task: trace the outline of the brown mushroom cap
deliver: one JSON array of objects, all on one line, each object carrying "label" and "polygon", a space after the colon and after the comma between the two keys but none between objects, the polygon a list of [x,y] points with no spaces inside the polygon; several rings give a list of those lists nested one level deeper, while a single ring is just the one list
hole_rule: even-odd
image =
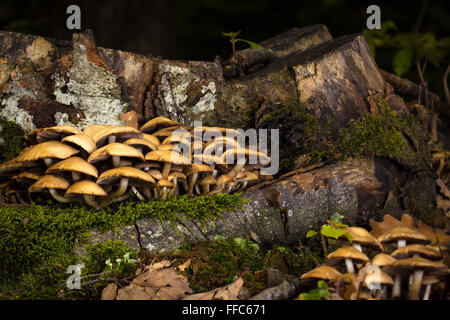
[{"label": "brown mushroom cap", "polygon": [[70,185],[69,181],[59,176],[56,176],[51,174],[47,174],[43,176],[40,179],[34,183],[28,188],[28,192],[39,192],[44,190],[45,189],[59,189],[66,190]]},{"label": "brown mushroom cap", "polygon": [[132,146],[136,148],[140,148],[144,151],[142,152],[148,152],[154,150],[156,150],[158,146],[144,139],[138,138],[132,138],[122,142],[125,144]]},{"label": "brown mushroom cap", "polygon": [[199,184],[202,185],[216,185],[217,183],[216,179],[212,176],[210,175],[208,176],[207,176],[201,180]]},{"label": "brown mushroom cap", "polygon": [[360,227],[347,227],[346,230],[351,236],[352,238],[352,243],[356,243],[367,246],[373,246],[381,249],[382,247],[380,242],[365,229]]},{"label": "brown mushroom cap", "polygon": [[204,153],[206,154],[210,154],[215,153],[216,148],[222,147],[224,151],[225,151],[231,148],[234,149],[239,149],[240,147],[238,141],[230,137],[224,136],[220,136],[222,137],[218,137],[211,141],[207,143],[206,147],[204,149]]},{"label": "brown mushroom cap", "polygon": [[396,261],[396,259],[389,255],[384,253],[378,253],[372,260],[372,264],[382,267],[390,265]]},{"label": "brown mushroom cap", "polygon": [[164,162],[175,164],[190,164],[190,159],[183,157],[183,155],[176,152],[160,150],[155,150],[157,151],[152,151],[146,154],[145,156],[145,160],[151,161],[155,161]]},{"label": "brown mushroom cap", "polygon": [[155,169],[151,169],[147,171],[146,170],[147,174],[151,175],[154,179],[160,180],[164,178],[163,177],[161,171]]},{"label": "brown mushroom cap", "polygon": [[85,134],[81,133],[80,134],[70,135],[65,137],[60,141],[70,144],[75,145],[81,148],[90,154],[91,153],[97,149],[97,147],[93,139],[89,136]]},{"label": "brown mushroom cap", "polygon": [[152,176],[141,170],[131,167],[119,167],[112,169],[108,170],[102,173],[97,180],[97,184],[101,185],[104,184],[114,184],[120,181],[121,178],[127,178],[131,180],[130,184],[137,185],[142,185],[155,184],[155,181]]},{"label": "brown mushroom cap", "polygon": [[22,152],[15,158],[17,162],[35,161],[40,159],[49,158],[65,159],[70,157],[79,152],[79,151],[70,146],[58,141],[48,141],[33,146],[27,149]]},{"label": "brown mushroom cap", "polygon": [[181,148],[178,145],[174,144],[160,144],[157,148],[158,150],[165,151],[171,151],[179,153],[183,153],[182,152]]},{"label": "brown mushroom cap", "polygon": [[339,248],[327,256],[327,259],[331,260],[350,259],[357,261],[367,262],[369,259],[366,255],[355,248],[351,246],[346,246]]},{"label": "brown mushroom cap", "polygon": [[69,187],[65,192],[65,196],[74,195],[80,195],[101,196],[105,196],[108,194],[99,185],[92,181],[86,180],[82,180],[77,182],[76,182]]},{"label": "brown mushroom cap", "polygon": [[314,279],[329,280],[331,281],[337,278],[342,275],[339,271],[331,267],[327,266],[320,266],[304,274],[299,278],[302,279]]},{"label": "brown mushroom cap", "polygon": [[119,137],[122,139],[141,138],[143,134],[136,129],[132,127],[124,126],[115,126],[109,125],[102,128],[96,132],[91,136],[94,141],[98,147],[103,145],[106,141],[109,136],[114,136]]},{"label": "brown mushroom cap", "polygon": [[386,270],[402,270],[411,272],[415,270],[422,270],[429,275],[440,276],[448,274],[448,267],[444,263],[432,261],[419,257],[414,257],[410,258],[397,260],[391,265],[386,267]]},{"label": "brown mushroom cap", "polygon": [[153,161],[143,161],[145,162],[140,162],[135,164],[134,167],[138,169],[140,169],[144,171],[147,171],[153,168],[156,169],[161,169],[161,165],[159,162]]},{"label": "brown mushroom cap", "polygon": [[213,171],[210,166],[209,166],[205,164],[192,164],[189,168],[186,173],[187,176],[189,176],[195,173],[206,172],[213,172]]},{"label": "brown mushroom cap", "polygon": [[161,144],[160,140],[156,137],[150,134],[142,133],[142,139],[143,139],[151,143],[156,146],[159,146]]},{"label": "brown mushroom cap", "polygon": [[175,186],[168,180],[166,179],[162,179],[158,181],[157,186],[160,187],[167,187],[171,188]]},{"label": "brown mushroom cap", "polygon": [[94,151],[88,158],[88,163],[94,163],[100,161],[105,160],[113,156],[132,158],[136,158],[141,160],[145,160],[143,154],[133,147],[122,143],[111,143]]},{"label": "brown mushroom cap", "polygon": [[381,270],[380,269],[379,278],[376,271],[369,274],[367,274],[365,279],[364,281],[364,285],[367,286],[370,284],[374,284],[378,282],[382,285],[388,285],[392,286],[394,283],[392,277],[385,272]]},{"label": "brown mushroom cap", "polygon": [[264,153],[249,149],[238,149],[232,148],[234,149],[229,149],[222,154],[222,160],[227,163],[230,164],[237,163],[234,161],[232,163],[230,159],[235,159],[235,158],[248,160],[252,160],[251,163],[255,159],[258,163],[252,163],[250,164],[257,164],[262,163],[266,164],[270,162],[270,158],[265,154]]},{"label": "brown mushroom cap", "polygon": [[12,179],[18,182],[23,183],[31,183],[40,179],[42,176],[43,175],[38,172],[28,171],[24,171],[19,174],[13,176]]},{"label": "brown mushroom cap", "polygon": [[85,160],[79,157],[71,157],[56,163],[47,169],[46,173],[54,173],[60,171],[72,171],[80,173],[97,178],[98,176],[98,172],[96,168]]},{"label": "brown mushroom cap", "polygon": [[182,126],[182,124],[176,121],[169,119],[165,117],[155,117],[144,124],[139,130],[144,133],[151,133],[155,131],[159,128],[164,128],[174,126]]},{"label": "brown mushroom cap", "polygon": [[387,231],[380,235],[377,239],[379,242],[386,243],[392,242],[400,240],[406,240],[407,242],[420,243],[424,244],[429,242],[429,239],[423,234],[415,230],[409,228],[401,227],[396,227]]},{"label": "brown mushroom cap", "polygon": [[175,171],[171,171],[167,179],[170,181],[172,181],[174,179],[184,179],[184,180],[186,179],[186,175],[181,172]]},{"label": "brown mushroom cap", "polygon": [[31,161],[17,162],[15,157],[14,159],[4,162],[0,164],[0,174],[7,174],[11,173],[15,171],[23,170],[25,168],[35,167],[39,165],[39,163],[35,161]]},{"label": "brown mushroom cap", "polygon": [[418,255],[424,258],[431,260],[439,260],[441,257],[439,250],[437,250],[428,246],[419,244],[412,244],[396,249],[395,251],[391,253],[391,256],[396,258],[397,259],[402,259],[411,257],[415,255]]},{"label": "brown mushroom cap", "polygon": [[76,134],[80,134],[82,132],[77,128],[70,125],[63,125],[59,126],[55,126],[44,128],[40,128],[30,131],[27,136],[27,140],[34,141],[41,143],[46,141],[55,140],[61,140],[63,137]]}]

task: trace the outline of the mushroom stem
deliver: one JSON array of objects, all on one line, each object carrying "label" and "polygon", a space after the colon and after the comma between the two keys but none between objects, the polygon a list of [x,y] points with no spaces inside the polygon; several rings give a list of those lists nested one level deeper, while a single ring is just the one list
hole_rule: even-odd
[{"label": "mushroom stem", "polygon": [[52,166],[54,161],[53,160],[52,158],[43,158],[45,165],[48,167]]},{"label": "mushroom stem", "polygon": [[113,191],[108,195],[112,197],[114,197],[113,198],[122,196],[126,191],[128,186],[128,183],[129,179],[127,178],[121,178],[119,188],[114,191]]},{"label": "mushroom stem", "polygon": [[111,134],[108,138],[108,144],[115,143],[116,141],[116,136],[112,135]]},{"label": "mushroom stem", "polygon": [[145,197],[149,200],[153,198],[153,196],[151,192],[151,189],[148,187],[144,187],[143,189],[143,193]]},{"label": "mushroom stem", "polygon": [[201,195],[201,193],[200,189],[199,184],[195,184],[195,190],[197,194],[197,195]]},{"label": "mushroom stem", "polygon": [[235,165],[232,170],[225,174],[231,177],[235,177],[237,173],[238,173],[243,169],[245,165],[245,160],[243,163],[238,161]]},{"label": "mushroom stem", "polygon": [[431,291],[431,286],[433,285],[429,284],[426,287],[424,295],[422,300],[429,300],[430,293]]},{"label": "mushroom stem", "polygon": [[74,182],[77,181],[81,180],[81,174],[78,172],[72,171],[72,178]]},{"label": "mushroom stem", "polygon": [[423,276],[423,270],[415,270],[413,276],[413,282],[410,287],[409,294],[409,298],[412,300],[418,300]]},{"label": "mushroom stem", "polygon": [[208,195],[212,195],[216,194],[221,193],[225,186],[225,184],[222,184],[218,186],[208,193]]},{"label": "mushroom stem", "polygon": [[113,166],[116,167],[120,167],[120,157],[118,156],[113,156],[112,158]]},{"label": "mushroom stem", "polygon": [[99,209],[99,205],[98,204],[92,197],[92,196],[84,194],[83,197],[84,200],[86,204],[93,208],[98,210]]},{"label": "mushroom stem", "polygon": [[50,188],[49,191],[53,198],[58,201],[63,203],[67,203],[72,202],[72,199],[64,197],[59,194],[56,189]]},{"label": "mushroom stem", "polygon": [[131,189],[134,195],[141,201],[145,201],[145,199],[136,188],[136,187],[133,186]]},{"label": "mushroom stem", "polygon": [[405,246],[406,246],[406,240],[400,239],[402,240],[398,240],[397,243],[397,248],[401,248]]},{"label": "mushroom stem", "polygon": [[165,162],[162,172],[162,175],[164,179],[167,179],[171,169],[172,164],[168,162]]},{"label": "mushroom stem", "polygon": [[355,273],[355,271],[352,260],[348,258],[346,258],[345,261],[346,266],[348,274],[349,273]]},{"label": "mushroom stem", "polygon": [[392,291],[392,298],[396,298],[400,297],[401,293],[401,276],[400,274],[396,274],[394,278],[394,285]]},{"label": "mushroom stem", "polygon": [[188,192],[187,192],[190,197],[194,196],[193,195],[194,186],[198,176],[198,172],[196,172],[192,174],[190,178],[188,188]]},{"label": "mushroom stem", "polygon": [[361,252],[362,252],[362,249],[360,244],[358,243],[353,243],[352,246]]},{"label": "mushroom stem", "polygon": [[237,191],[237,192],[244,191],[248,184],[248,183],[247,179],[246,181],[244,181]]},{"label": "mushroom stem", "polygon": [[129,196],[130,195],[126,194],[113,199],[109,199],[107,198],[101,201],[99,205],[99,209],[101,209],[110,205],[111,204],[118,202],[125,201]]},{"label": "mushroom stem", "polygon": [[17,198],[19,202],[19,203],[24,204],[28,203],[22,198],[22,197],[19,192],[17,192],[15,193]]}]

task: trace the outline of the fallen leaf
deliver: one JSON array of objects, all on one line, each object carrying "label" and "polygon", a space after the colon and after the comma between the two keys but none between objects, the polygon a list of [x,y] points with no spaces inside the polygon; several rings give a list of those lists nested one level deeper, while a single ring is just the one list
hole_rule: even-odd
[{"label": "fallen leaf", "polygon": [[437,179],[436,182],[436,183],[439,187],[440,188],[440,192],[446,196],[448,200],[449,198],[450,200],[450,191],[446,185],[441,179]]},{"label": "fallen leaf", "polygon": [[191,264],[191,259],[188,259],[187,261],[177,267],[179,271],[184,272],[187,267]]},{"label": "fallen leaf", "polygon": [[183,300],[238,300],[238,296],[244,282],[241,277],[234,282],[223,287],[217,288],[213,290],[203,293],[189,295],[183,298]]},{"label": "fallen leaf", "polygon": [[117,291],[118,287],[115,283],[110,283],[109,285],[105,287],[102,291],[101,298],[101,300],[113,300],[115,299],[117,295]]},{"label": "fallen leaf", "polygon": [[128,286],[118,290],[117,296],[116,300],[151,300],[152,296],[147,293],[143,287],[137,285],[131,284]]},{"label": "fallen leaf", "polygon": [[446,200],[439,195],[436,196],[436,201],[437,207],[446,211],[450,209],[450,200]]},{"label": "fallen leaf", "polygon": [[427,237],[430,241],[431,246],[432,245],[436,245],[438,240],[436,234],[431,226],[427,225],[420,220],[418,222],[418,231],[427,236]]}]

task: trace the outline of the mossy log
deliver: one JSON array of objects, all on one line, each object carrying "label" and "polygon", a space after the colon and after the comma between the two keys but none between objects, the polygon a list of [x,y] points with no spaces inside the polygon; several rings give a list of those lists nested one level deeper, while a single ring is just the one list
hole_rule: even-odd
[{"label": "mossy log", "polygon": [[309,171],[305,169],[294,172],[269,183],[257,185],[245,191],[242,196],[248,201],[244,208],[236,211],[223,213],[223,219],[208,222],[202,226],[197,221],[185,220],[172,226],[149,219],[136,220],[135,226],[129,226],[102,234],[94,230],[91,237],[91,243],[110,240],[125,240],[133,249],[142,248],[155,252],[175,250],[184,243],[197,243],[204,240],[212,240],[217,236],[222,236],[228,239],[239,237],[249,237],[261,244],[277,244],[295,246],[305,237],[307,231],[324,223],[337,211],[344,216],[347,223],[368,226],[369,218],[379,218],[385,201],[392,186],[404,182],[405,176],[403,172],[390,162],[375,160],[350,160],[343,163],[324,166]]},{"label": "mossy log", "polygon": [[[75,33],[71,42],[3,31],[0,32],[0,79],[1,95],[0,116],[16,122],[27,131],[39,127],[66,124],[73,124],[81,129],[93,123],[126,124],[136,126],[157,115],[165,116],[191,126],[195,120],[203,120],[205,125],[219,125],[237,128],[255,125],[248,116],[264,106],[264,101],[283,102],[293,98],[299,102],[308,104],[315,114],[323,120],[333,119],[339,125],[367,110],[366,98],[369,89],[376,91],[384,90],[384,82],[362,36],[354,35],[333,39],[324,25],[317,25],[299,29],[295,28],[261,43],[271,55],[262,55],[264,62],[260,68],[261,57],[245,61],[245,68],[253,73],[227,80],[224,76],[224,65],[218,61],[177,61],[98,47],[91,32]],[[259,56],[261,52],[246,50],[237,53],[248,57]]]}]

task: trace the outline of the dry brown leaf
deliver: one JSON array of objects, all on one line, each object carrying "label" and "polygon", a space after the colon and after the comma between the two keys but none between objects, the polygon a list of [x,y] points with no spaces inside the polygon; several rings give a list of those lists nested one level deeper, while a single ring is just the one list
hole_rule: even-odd
[{"label": "dry brown leaf", "polygon": [[238,300],[238,296],[244,282],[241,277],[232,283],[223,287],[217,288],[208,292],[190,295],[183,298],[183,300]]},{"label": "dry brown leaf", "polygon": [[118,287],[115,283],[110,283],[109,285],[105,287],[102,291],[101,298],[101,300],[113,300],[115,299],[117,295],[117,291]]},{"label": "dry brown leaf", "polygon": [[381,222],[377,222],[374,220],[370,220],[369,223],[372,229],[371,233],[374,237],[378,237],[379,236],[383,233],[395,227],[401,226],[401,222],[390,215],[388,214],[383,216],[383,221]]},{"label": "dry brown leaf", "polygon": [[430,241],[431,246],[432,245],[436,245],[438,240],[437,239],[436,233],[434,232],[433,228],[427,225],[420,220],[418,222],[418,231],[427,236],[427,237]]},{"label": "dry brown leaf", "polygon": [[355,300],[357,299],[361,284],[365,279],[367,272],[368,267],[372,264],[371,263],[370,261],[366,263],[364,267],[360,269],[352,282],[353,288],[354,286],[355,291],[350,294],[350,300]]},{"label": "dry brown leaf", "polygon": [[440,196],[438,194],[436,197],[436,201],[437,207],[446,211],[450,209],[450,200],[446,200]]},{"label": "dry brown leaf", "polygon": [[191,264],[191,259],[188,259],[187,261],[177,267],[179,271],[184,272],[187,267]]},{"label": "dry brown leaf", "polygon": [[403,227],[412,228],[410,229],[415,229],[415,221],[413,217],[406,213],[401,216],[401,226]]},{"label": "dry brown leaf", "polygon": [[143,287],[136,285],[131,284],[128,286],[118,290],[117,296],[116,300],[151,300],[152,298],[145,290]]},{"label": "dry brown leaf", "polygon": [[445,245],[449,243],[450,241],[450,236],[445,233],[442,229],[436,228],[436,231],[435,231],[437,238],[439,244],[441,245]]},{"label": "dry brown leaf", "polygon": [[440,192],[448,198],[446,199],[450,199],[450,191],[446,185],[441,179],[437,179],[436,182],[436,183],[439,187],[440,188]]},{"label": "dry brown leaf", "polygon": [[148,270],[156,270],[161,269],[167,267],[169,267],[171,265],[170,261],[166,260],[162,260],[162,261],[149,265],[148,264],[145,268],[146,272]]}]

